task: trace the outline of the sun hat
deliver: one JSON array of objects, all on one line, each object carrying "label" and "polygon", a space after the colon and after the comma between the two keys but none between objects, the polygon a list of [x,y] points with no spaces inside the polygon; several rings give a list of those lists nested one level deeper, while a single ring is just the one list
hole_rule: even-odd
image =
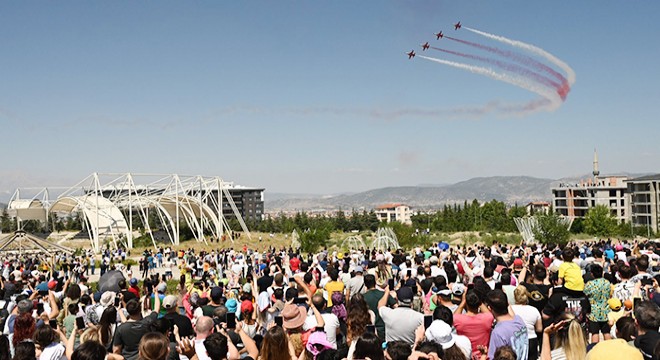
[{"label": "sun hat", "polygon": [[455,344],[455,340],[452,334],[452,329],[448,324],[441,320],[434,320],[426,331],[425,334],[427,340],[433,341],[441,345],[444,351],[450,348]]},{"label": "sun hat", "polygon": [[238,307],[238,303],[235,298],[231,298],[226,301],[225,306],[226,307],[228,312],[233,313],[235,313]]},{"label": "sun hat", "polygon": [[112,291],[107,291],[102,294],[100,302],[103,307],[108,307],[114,304],[114,298],[116,297],[116,293]]},{"label": "sun hat", "polygon": [[315,357],[320,353],[328,349],[336,349],[336,346],[329,342],[327,339],[326,333],[321,331],[316,331],[309,336],[306,346],[306,349]]},{"label": "sun hat", "polygon": [[287,304],[282,311],[283,327],[288,330],[295,329],[301,327],[304,323],[306,319],[306,312],[304,308],[293,304]]}]

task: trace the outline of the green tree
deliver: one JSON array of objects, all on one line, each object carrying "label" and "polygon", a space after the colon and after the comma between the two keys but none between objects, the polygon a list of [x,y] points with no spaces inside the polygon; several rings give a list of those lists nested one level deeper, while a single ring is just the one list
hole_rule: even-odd
[{"label": "green tree", "polygon": [[598,205],[588,210],[583,223],[584,231],[588,234],[603,237],[610,237],[616,233],[618,223],[616,219],[612,216],[609,208],[603,205]]},{"label": "green tree", "polygon": [[563,223],[561,218],[556,214],[551,213],[547,214],[537,215],[538,225],[533,231],[536,240],[545,244],[552,244],[565,245],[568,241],[570,234],[565,224]]}]

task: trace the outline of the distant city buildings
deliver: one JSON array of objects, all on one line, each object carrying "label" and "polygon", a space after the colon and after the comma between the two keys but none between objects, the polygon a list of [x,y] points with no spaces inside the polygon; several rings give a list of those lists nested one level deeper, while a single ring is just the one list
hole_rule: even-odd
[{"label": "distant city buildings", "polygon": [[572,218],[583,218],[591,208],[600,205],[608,207],[612,215],[620,222],[632,222],[633,225],[647,227],[654,232],[658,232],[659,228],[658,216],[660,212],[658,208],[660,197],[660,174],[634,178],[619,175],[611,176],[600,176],[597,154],[595,151],[594,156],[592,179],[582,180],[578,183],[563,183],[551,189],[553,198],[552,203],[554,211],[561,215]]},{"label": "distant city buildings", "polygon": [[398,203],[391,203],[378,206],[375,208],[375,212],[379,220],[380,221],[389,223],[395,221],[408,225],[413,224],[411,219],[412,213],[410,207],[404,204]]}]

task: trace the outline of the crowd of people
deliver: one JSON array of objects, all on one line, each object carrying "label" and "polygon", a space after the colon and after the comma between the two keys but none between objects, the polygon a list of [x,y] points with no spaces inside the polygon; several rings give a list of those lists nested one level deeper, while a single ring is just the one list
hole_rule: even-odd
[{"label": "crowd of people", "polygon": [[[166,360],[343,360],[430,360],[515,359],[519,360],[644,359],[660,359],[660,286],[660,250],[654,242],[613,242],[609,240],[561,246],[530,245],[450,246],[444,242],[427,249],[396,250],[326,251],[305,255],[293,249],[250,250],[247,245],[238,250],[180,251],[169,250],[143,254],[137,279],[130,268],[118,268],[125,276],[112,285],[115,291],[88,284],[83,259],[75,267],[59,265],[54,270],[33,259],[5,261],[0,292],[1,308],[0,360]],[[173,281],[157,268],[167,261],[180,269],[181,277]]]}]

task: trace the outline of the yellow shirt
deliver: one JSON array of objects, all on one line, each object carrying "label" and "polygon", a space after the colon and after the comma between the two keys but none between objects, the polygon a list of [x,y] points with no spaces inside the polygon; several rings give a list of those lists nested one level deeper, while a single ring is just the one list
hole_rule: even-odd
[{"label": "yellow shirt", "polygon": [[624,339],[611,339],[609,340],[602,341],[595,345],[587,354],[586,360],[620,360],[622,359],[639,360],[643,359],[642,353],[636,348],[630,345]]},{"label": "yellow shirt", "polygon": [[559,267],[559,278],[563,279],[565,287],[570,290],[579,291],[584,291],[584,281],[582,277],[582,273],[580,267],[576,264],[572,262],[563,262]]},{"label": "yellow shirt", "polygon": [[344,285],[342,282],[338,281],[331,281],[326,284],[324,288],[327,292],[327,299],[328,307],[332,307],[332,302],[331,298],[333,293],[336,292],[340,292],[340,293],[344,291]]}]

